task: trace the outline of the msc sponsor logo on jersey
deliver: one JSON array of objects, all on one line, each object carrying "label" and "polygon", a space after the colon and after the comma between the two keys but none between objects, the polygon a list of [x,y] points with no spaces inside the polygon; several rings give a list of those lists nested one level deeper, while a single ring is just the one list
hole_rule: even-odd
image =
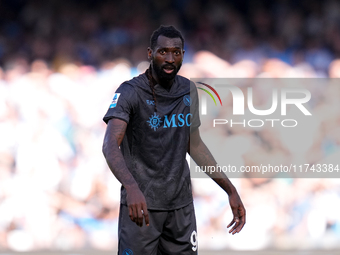
[{"label": "msc sponsor logo on jersey", "polygon": [[160,125],[162,121],[160,117],[155,113],[153,113],[155,114],[151,116],[147,122],[148,122],[150,127],[154,129],[155,132],[157,130]]},{"label": "msc sponsor logo on jersey", "polygon": [[111,103],[109,108],[113,108],[116,107],[118,101],[119,95],[120,97],[120,93],[115,93],[114,98],[113,96],[113,101]]},{"label": "msc sponsor logo on jersey", "polygon": [[191,97],[189,95],[185,95],[183,98],[183,101],[186,106],[191,106],[192,100],[191,102]]},{"label": "msc sponsor logo on jersey", "polygon": [[193,114],[189,113],[185,115],[181,113],[182,114],[173,114],[171,117],[171,118],[166,115],[164,117],[164,123],[163,128],[176,127],[182,127],[186,125],[187,126],[191,126],[191,121],[192,115]]},{"label": "msc sponsor logo on jersey", "polygon": [[161,119],[155,112],[149,119],[147,122],[148,122],[150,127],[155,131],[160,127],[162,122],[163,122],[163,128],[177,127],[190,126],[191,126],[191,123],[192,115],[193,114],[189,113],[185,115],[181,113],[179,114],[174,114],[170,117],[167,115],[164,116],[164,123]]}]

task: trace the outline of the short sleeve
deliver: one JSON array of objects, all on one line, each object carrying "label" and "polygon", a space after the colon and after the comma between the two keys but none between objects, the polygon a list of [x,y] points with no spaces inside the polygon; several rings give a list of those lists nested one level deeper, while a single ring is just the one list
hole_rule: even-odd
[{"label": "short sleeve", "polygon": [[119,86],[114,95],[111,103],[108,110],[103,119],[103,121],[107,124],[110,119],[114,118],[118,118],[128,123],[129,123],[130,117],[134,110],[137,103],[135,90],[133,86],[132,85],[127,83],[124,83]]},{"label": "short sleeve", "polygon": [[191,127],[191,132],[198,128],[201,125],[199,113],[199,102],[197,90],[196,86],[194,82],[190,81],[190,95],[192,102],[190,107],[190,111],[192,115],[192,123],[190,127]]}]

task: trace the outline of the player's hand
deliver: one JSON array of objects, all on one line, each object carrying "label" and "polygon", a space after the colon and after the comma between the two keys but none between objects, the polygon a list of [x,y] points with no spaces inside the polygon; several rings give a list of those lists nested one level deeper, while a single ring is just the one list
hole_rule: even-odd
[{"label": "player's hand", "polygon": [[246,220],[246,212],[242,202],[237,192],[236,191],[230,195],[229,198],[229,203],[232,210],[233,215],[233,219],[227,227],[232,227],[229,231],[229,233],[235,234],[240,232],[245,224]]},{"label": "player's hand", "polygon": [[149,225],[149,217],[145,198],[143,194],[138,187],[135,187],[131,188],[127,188],[127,203],[129,210],[129,216],[131,220],[141,227],[143,226],[143,218],[145,219],[145,223],[148,227]]}]

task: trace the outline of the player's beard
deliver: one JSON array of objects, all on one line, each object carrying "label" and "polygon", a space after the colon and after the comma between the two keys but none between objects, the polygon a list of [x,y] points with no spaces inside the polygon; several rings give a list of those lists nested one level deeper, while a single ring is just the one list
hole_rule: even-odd
[{"label": "player's beard", "polygon": [[[174,79],[179,70],[180,70],[182,63],[180,63],[177,67],[174,65],[168,64],[162,65],[164,66],[158,66],[153,60],[152,65],[152,67],[156,74],[158,78],[160,83],[165,82],[167,83],[168,82]],[[175,69],[174,70],[173,72],[169,74],[165,72],[164,72],[163,68],[168,66],[170,66]]]}]

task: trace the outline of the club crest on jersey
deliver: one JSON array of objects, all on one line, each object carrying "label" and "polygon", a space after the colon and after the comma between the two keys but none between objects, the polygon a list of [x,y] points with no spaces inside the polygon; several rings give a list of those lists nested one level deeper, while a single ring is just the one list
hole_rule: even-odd
[{"label": "club crest on jersey", "polygon": [[160,117],[155,113],[149,118],[149,120],[147,121],[152,129],[154,129],[155,132],[157,130],[160,125],[162,121]]},{"label": "club crest on jersey", "polygon": [[113,108],[116,107],[118,101],[119,95],[120,97],[120,93],[115,93],[114,98],[113,96],[113,101],[111,103],[109,108]]},{"label": "club crest on jersey", "polygon": [[191,106],[192,100],[191,102],[191,97],[189,95],[185,95],[183,98],[183,101],[186,106]]},{"label": "club crest on jersey", "polygon": [[133,254],[132,250],[129,249],[125,249],[122,254],[125,255],[133,255]]}]

